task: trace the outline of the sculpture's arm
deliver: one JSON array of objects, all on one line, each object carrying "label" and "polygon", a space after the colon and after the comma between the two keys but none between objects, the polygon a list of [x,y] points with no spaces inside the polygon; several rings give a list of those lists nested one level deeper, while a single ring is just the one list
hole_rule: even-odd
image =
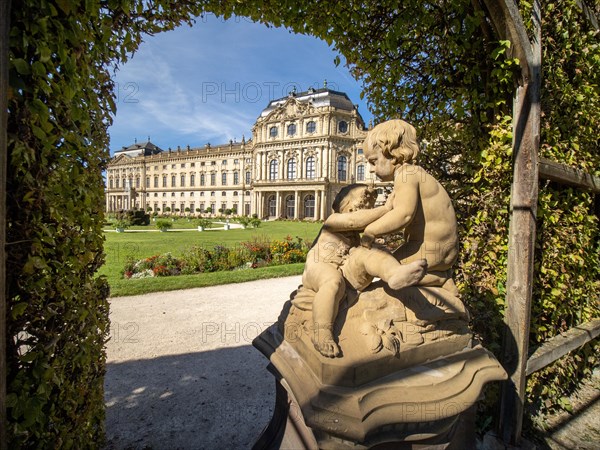
[{"label": "sculpture's arm", "polygon": [[369,247],[375,238],[395,232],[403,229],[411,223],[414,218],[419,202],[419,185],[417,177],[409,177],[409,179],[403,181],[399,186],[395,186],[394,191],[393,208],[386,214],[366,227],[361,242],[364,246]]},{"label": "sculpture's arm", "polygon": [[339,232],[347,231],[362,230],[370,224],[383,216],[391,210],[386,206],[381,206],[376,208],[360,210],[346,213],[334,213],[328,217],[322,227],[330,231]]}]

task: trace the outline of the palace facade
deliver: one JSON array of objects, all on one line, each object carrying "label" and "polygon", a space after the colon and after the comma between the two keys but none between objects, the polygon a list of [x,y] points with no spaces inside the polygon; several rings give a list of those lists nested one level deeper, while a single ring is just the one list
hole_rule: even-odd
[{"label": "palace facade", "polygon": [[237,214],[249,215],[256,214],[261,218],[280,218],[324,220],[331,212],[331,205],[335,196],[344,185],[355,182],[373,182],[361,147],[367,131],[361,115],[345,93],[324,88],[308,91],[271,101],[261,113],[252,129],[252,139],[215,146],[208,144],[202,148],[180,148],[164,151],[148,141],[134,144],[116,151],[107,168],[106,205],[107,212],[135,208],[160,212],[200,213],[230,210]]}]

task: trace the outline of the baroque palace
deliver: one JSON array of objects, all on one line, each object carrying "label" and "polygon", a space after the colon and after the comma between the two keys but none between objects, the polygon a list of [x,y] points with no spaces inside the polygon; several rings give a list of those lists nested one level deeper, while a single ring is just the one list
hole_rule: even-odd
[{"label": "baroque palace", "polygon": [[253,127],[251,140],[212,146],[208,144],[202,148],[182,148],[162,150],[149,141],[132,145],[116,151],[107,168],[106,207],[108,212],[135,208],[160,212],[172,211],[199,213],[232,210],[235,214],[256,215],[261,218],[280,218],[324,220],[330,213],[334,197],[344,185],[354,182],[373,182],[367,162],[363,155],[362,144],[367,132],[363,119],[346,94],[325,88],[313,89],[297,94],[292,92],[287,97],[271,101],[261,113]]}]

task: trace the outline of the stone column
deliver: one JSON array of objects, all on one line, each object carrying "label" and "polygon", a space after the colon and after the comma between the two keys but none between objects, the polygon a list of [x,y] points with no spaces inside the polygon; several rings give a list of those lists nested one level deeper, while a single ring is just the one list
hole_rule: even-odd
[{"label": "stone column", "polygon": [[326,198],[325,191],[320,191],[321,198],[320,201],[321,205],[320,212],[320,218],[321,220],[325,220],[326,216]]},{"label": "stone column", "polygon": [[320,204],[319,191],[315,189],[314,194],[314,219],[317,220],[321,220],[320,211],[319,212]]},{"label": "stone column", "polygon": [[279,191],[277,191],[276,194],[275,198],[276,200],[276,211],[275,217],[278,218],[280,217],[281,213],[281,203],[280,205],[281,200],[281,196]]},{"label": "stone column", "polygon": [[294,192],[295,198],[294,200],[295,202],[294,219],[299,219],[300,217],[300,213],[299,209],[300,205],[300,196],[298,191],[297,190]]}]

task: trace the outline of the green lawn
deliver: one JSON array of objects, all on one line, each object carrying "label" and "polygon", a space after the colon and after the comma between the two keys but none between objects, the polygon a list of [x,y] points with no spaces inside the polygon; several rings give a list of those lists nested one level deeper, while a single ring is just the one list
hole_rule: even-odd
[{"label": "green lawn", "polygon": [[202,274],[138,279],[122,279],[121,272],[127,258],[131,256],[138,259],[169,252],[178,257],[190,246],[203,246],[211,250],[216,244],[233,248],[241,242],[251,240],[256,237],[263,239],[282,239],[288,235],[294,237],[298,236],[311,242],[317,236],[321,223],[275,221],[262,223],[257,229],[237,229],[199,232],[194,229],[187,231],[179,231],[157,232],[153,226],[135,228],[140,229],[146,228],[149,232],[129,231],[120,234],[110,230],[105,233],[106,240],[105,245],[106,263],[98,273],[107,277],[113,297],[205,286],[300,274],[304,264],[295,264],[254,269],[207,273]]}]

